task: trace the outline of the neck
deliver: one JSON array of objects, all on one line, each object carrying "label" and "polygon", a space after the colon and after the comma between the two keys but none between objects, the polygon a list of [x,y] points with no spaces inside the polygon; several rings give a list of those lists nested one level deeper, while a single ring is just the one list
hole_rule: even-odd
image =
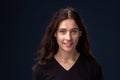
[{"label": "neck", "polygon": [[64,61],[72,60],[75,61],[79,56],[80,55],[78,51],[77,53],[77,50],[69,52],[62,51],[58,50],[58,51],[54,57],[58,59],[60,59]]}]

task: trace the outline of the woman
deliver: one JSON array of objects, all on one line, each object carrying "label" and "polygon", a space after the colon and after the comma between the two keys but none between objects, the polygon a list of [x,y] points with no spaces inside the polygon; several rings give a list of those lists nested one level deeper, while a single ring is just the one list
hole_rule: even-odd
[{"label": "woman", "polygon": [[33,67],[33,80],[104,80],[103,77],[103,73],[100,65],[95,58],[91,53],[90,45],[88,39],[88,35],[86,31],[85,26],[80,16],[76,10],[72,8],[68,7],[63,9],[62,9],[57,12],[56,13],[53,17],[51,21],[46,30],[46,32],[41,44],[41,49],[39,50],[39,54],[37,58],[37,60],[34,66]]}]

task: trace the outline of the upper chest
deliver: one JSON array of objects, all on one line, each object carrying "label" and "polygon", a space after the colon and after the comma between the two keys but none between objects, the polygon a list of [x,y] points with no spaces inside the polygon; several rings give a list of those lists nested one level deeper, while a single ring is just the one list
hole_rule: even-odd
[{"label": "upper chest", "polygon": [[82,62],[78,60],[78,61],[71,65],[71,67],[67,70],[56,61],[55,60],[45,68],[43,73],[44,77],[44,80],[90,80],[91,75],[90,71],[85,63]]}]

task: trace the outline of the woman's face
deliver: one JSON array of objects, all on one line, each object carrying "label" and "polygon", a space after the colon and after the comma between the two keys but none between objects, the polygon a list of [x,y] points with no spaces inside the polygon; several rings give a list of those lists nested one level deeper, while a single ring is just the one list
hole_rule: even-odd
[{"label": "woman's face", "polygon": [[80,33],[82,33],[79,29],[76,23],[73,19],[65,19],[67,20],[63,20],[60,24],[55,34],[56,39],[59,46],[59,50],[63,50],[67,52],[70,52],[76,50],[76,46],[78,42],[79,38],[82,34]]}]

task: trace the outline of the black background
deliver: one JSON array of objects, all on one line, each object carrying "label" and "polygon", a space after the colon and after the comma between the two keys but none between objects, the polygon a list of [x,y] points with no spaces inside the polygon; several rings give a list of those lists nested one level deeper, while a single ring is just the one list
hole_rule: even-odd
[{"label": "black background", "polygon": [[93,51],[94,54],[101,63],[102,66],[104,71],[105,80],[120,80],[119,73],[119,69],[120,65],[119,60],[120,60],[119,56],[120,56],[119,46],[120,36],[119,37],[120,31],[120,25],[119,20],[120,22],[120,15],[119,17],[120,11],[120,5],[119,0],[42,0],[5,0],[0,3],[1,5],[1,22],[0,28],[2,36],[1,37],[1,62],[1,67],[2,67],[0,72],[2,73],[1,80],[32,80],[32,70],[31,70],[34,59],[36,57],[36,53],[38,49],[40,46],[40,42],[43,35],[46,27],[49,23],[53,14],[58,10],[61,8],[68,7],[66,6],[71,6],[77,10],[79,10],[78,11],[82,17],[88,29]]}]

